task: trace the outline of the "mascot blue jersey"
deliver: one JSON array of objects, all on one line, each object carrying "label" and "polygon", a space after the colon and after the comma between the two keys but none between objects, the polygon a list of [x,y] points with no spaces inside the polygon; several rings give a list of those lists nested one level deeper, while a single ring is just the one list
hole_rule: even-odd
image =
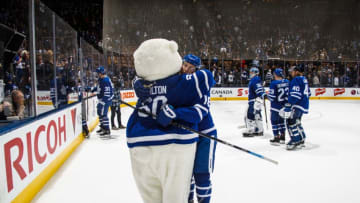
[{"label": "mascot blue jersey", "polygon": [[309,98],[311,95],[307,79],[303,76],[298,76],[291,80],[290,85],[289,96],[288,100],[292,107],[293,108],[297,109],[306,114],[308,113],[309,105]]},{"label": "mascot blue jersey", "polygon": [[283,80],[275,80],[271,82],[269,91],[268,98],[270,100],[271,104],[271,110],[279,112],[278,111],[287,103],[288,103],[289,83],[290,82],[286,79],[281,79]]},{"label": "mascot blue jersey", "polygon": [[[158,114],[163,104],[171,104],[175,109],[176,116],[175,121],[188,126],[196,130],[198,129],[198,123],[208,115],[209,111],[208,105],[206,105],[208,101],[208,97],[207,93],[215,83],[214,79],[210,71],[206,70],[202,70],[191,74],[174,75],[167,78],[155,81],[150,89],[150,97],[144,105],[138,101],[137,107],[153,114],[154,116]],[[198,135],[173,126],[163,127],[158,124],[155,119],[135,110],[130,117],[127,126],[127,141],[128,147],[162,145],[174,143],[179,144],[188,144],[196,142],[198,139]]]},{"label": "mascot blue jersey", "polygon": [[256,98],[259,97],[263,98],[263,97],[265,94],[264,89],[261,83],[261,80],[259,76],[255,76],[250,80],[249,85],[249,91],[248,100],[249,104],[254,103]]}]

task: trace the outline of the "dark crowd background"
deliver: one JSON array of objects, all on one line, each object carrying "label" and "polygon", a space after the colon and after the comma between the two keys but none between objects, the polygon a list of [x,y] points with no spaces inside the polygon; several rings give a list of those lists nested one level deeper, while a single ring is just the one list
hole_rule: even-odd
[{"label": "dark crowd background", "polygon": [[[176,0],[82,0],[76,1],[64,0],[60,1],[36,0],[35,25],[37,90],[49,91],[57,80],[61,81],[57,88],[62,87],[56,91],[66,94],[79,93],[81,85],[88,89],[96,85],[97,79],[94,73],[95,68],[101,65],[105,66],[108,74],[120,89],[130,88],[135,74],[132,53],[145,40],[152,38],[165,38],[177,41],[181,55],[191,53],[200,56],[203,62],[203,67],[212,71],[218,86],[227,87],[245,87],[249,81],[249,69],[254,66],[260,68],[260,75],[267,85],[273,80],[272,71],[276,68],[284,68],[286,77],[289,68],[296,65],[303,67],[311,87],[360,87],[360,1],[354,0],[333,1],[329,0]],[[14,0],[3,2],[0,11],[0,23],[27,36],[17,54],[10,64],[0,64],[0,78],[3,82],[5,97],[11,95],[13,90],[20,90],[24,95],[25,102],[30,106],[31,83],[28,41],[29,37],[28,1]]]}]

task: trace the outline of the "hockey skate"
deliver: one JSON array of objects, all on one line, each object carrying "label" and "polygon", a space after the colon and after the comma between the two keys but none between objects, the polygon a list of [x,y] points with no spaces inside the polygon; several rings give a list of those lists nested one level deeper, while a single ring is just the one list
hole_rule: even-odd
[{"label": "hockey skate", "polygon": [[275,136],[274,138],[270,140],[270,144],[276,146],[280,146],[281,142],[281,137],[279,136]]},{"label": "hockey skate", "polygon": [[295,150],[300,147],[301,149],[301,141],[296,142],[291,140],[292,141],[289,141],[286,145],[286,149],[290,151]]},{"label": "hockey skate", "polygon": [[243,137],[254,137],[254,133],[246,132],[241,133],[243,134]]},{"label": "hockey skate", "polygon": [[300,142],[300,146],[301,148],[305,148],[305,139],[302,139]]},{"label": "hockey skate", "polygon": [[115,126],[114,127],[113,125],[112,130],[119,130],[121,128],[119,128]]},{"label": "hockey skate", "polygon": [[83,134],[84,138],[89,138],[90,136],[89,130],[86,128],[85,130],[84,128]]},{"label": "hockey skate", "polygon": [[257,132],[252,134],[255,136],[263,136],[265,134],[262,132]]},{"label": "hockey skate", "polygon": [[103,129],[103,131],[99,134],[101,138],[102,137],[109,137],[110,135],[110,130]]},{"label": "hockey skate", "polygon": [[100,126],[99,130],[96,131],[97,134],[98,132],[98,134],[103,132],[104,129],[101,127]]},{"label": "hockey skate", "polygon": [[285,134],[281,134],[280,137],[280,144],[285,144]]}]

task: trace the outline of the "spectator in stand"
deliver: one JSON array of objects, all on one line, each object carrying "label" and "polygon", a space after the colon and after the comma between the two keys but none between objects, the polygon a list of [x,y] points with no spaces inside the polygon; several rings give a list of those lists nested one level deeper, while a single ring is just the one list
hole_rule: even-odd
[{"label": "spectator in stand", "polygon": [[230,72],[227,79],[228,79],[228,83],[229,87],[232,87],[234,84],[234,75],[232,71],[230,71]]},{"label": "spectator in stand", "polygon": [[314,87],[320,87],[320,81],[318,76],[317,73],[314,73],[314,76],[312,82]]},{"label": "spectator in stand", "polygon": [[327,87],[331,87],[333,85],[333,81],[332,74],[329,73],[327,79]]},{"label": "spectator in stand", "polygon": [[215,78],[217,88],[218,87],[220,87],[222,83],[222,78],[220,73],[217,73],[217,74]]},{"label": "spectator in stand", "polygon": [[340,84],[339,81],[338,73],[335,73],[335,76],[333,82],[334,87],[339,87]]},{"label": "spectator in stand", "polygon": [[241,84],[241,74],[238,69],[239,68],[235,68],[235,74],[234,72],[235,80],[235,85],[237,86]]},{"label": "spectator in stand", "polygon": [[273,74],[271,73],[271,69],[269,69],[266,74],[265,79],[266,83],[266,87],[267,85],[268,87],[273,79]]},{"label": "spectator in stand", "polygon": [[1,102],[0,107],[0,120],[19,120],[23,119],[26,115],[27,111],[25,111],[25,106],[24,101],[25,101],[23,93],[19,90],[13,90],[9,96],[5,98],[3,102]]},{"label": "spectator in stand", "polygon": [[241,83],[242,86],[247,84],[248,82],[248,77],[249,79],[248,73],[246,69],[244,69],[241,74],[241,78],[242,84]]}]

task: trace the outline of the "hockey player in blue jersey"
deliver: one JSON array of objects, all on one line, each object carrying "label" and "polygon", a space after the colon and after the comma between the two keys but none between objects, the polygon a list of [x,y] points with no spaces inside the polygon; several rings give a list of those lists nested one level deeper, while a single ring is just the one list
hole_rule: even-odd
[{"label": "hockey player in blue jersey", "polygon": [[57,68],[56,71],[56,79],[51,80],[50,83],[50,97],[52,101],[54,108],[59,108],[64,106],[68,104],[68,95],[70,92],[70,90],[67,85],[66,82],[65,78],[63,76],[63,71],[61,68]]},{"label": "hockey player in blue jersey", "polygon": [[196,146],[198,135],[170,125],[173,120],[197,130],[198,125],[208,113],[208,100],[207,93],[214,84],[211,72],[206,70],[196,72],[192,74],[179,74],[182,63],[176,42],[160,39],[153,39],[143,42],[134,54],[135,69],[138,76],[144,79],[133,82],[136,93],[139,98],[137,107],[154,115],[149,116],[139,111],[134,111],[130,117],[127,126],[127,141],[130,151],[133,173],[137,186],[145,203],[160,202],[187,203],[188,199],[195,158]]},{"label": "hockey player in blue jersey", "polygon": [[269,141],[273,145],[285,144],[285,133],[286,129],[285,125],[284,120],[279,114],[280,111],[288,101],[289,83],[288,79],[284,79],[284,77],[283,70],[280,68],[276,68],[273,74],[275,80],[272,81],[270,85],[269,93],[267,96],[271,103],[271,110],[270,108],[271,116],[271,121],[274,138]]},{"label": "hockey player in blue jersey", "polygon": [[[197,145],[194,168],[194,173],[191,184],[190,188],[189,203],[194,202],[194,193],[196,192],[197,199],[199,203],[209,203],[211,198],[212,186],[210,176],[213,171],[215,158],[216,142],[207,138],[200,137]],[[189,54],[183,57],[182,73],[189,74],[193,73],[200,67],[201,63],[201,59],[195,55]],[[211,115],[209,110],[209,113],[205,116],[203,118],[198,125],[198,130],[202,132],[212,136],[217,137],[217,131],[215,126]],[[208,109],[210,102],[210,88],[204,96]],[[215,84],[214,80],[210,83]],[[204,69],[199,71],[205,71]]]},{"label": "hockey player in blue jersey", "polygon": [[97,132],[101,136],[105,136],[110,135],[110,131],[109,122],[108,116],[107,116],[109,108],[110,107],[112,103],[112,99],[114,95],[113,92],[113,85],[110,79],[106,74],[104,67],[101,66],[96,69],[96,73],[98,73],[99,79],[98,78],[97,95],[98,100],[97,109],[97,113],[99,117],[100,123],[100,128]]},{"label": "hockey player in blue jersey", "polygon": [[304,146],[306,136],[303,128],[301,123],[301,119],[303,115],[308,113],[309,109],[309,98],[311,94],[308,83],[307,79],[303,75],[303,67],[299,66],[295,66],[289,71],[292,77],[289,88],[289,95],[288,102],[285,107],[281,109],[280,114],[283,118],[287,119],[287,125],[288,131],[290,135],[290,140],[287,144],[287,150],[293,150],[298,148]]},{"label": "hockey player in blue jersey", "polygon": [[259,76],[259,69],[256,67],[252,67],[250,70],[250,77],[251,79],[249,83],[249,87],[248,104],[247,114],[245,118],[246,130],[243,134],[244,137],[263,136],[263,125],[261,113],[261,107],[266,96],[264,89],[261,83],[261,80]]}]

